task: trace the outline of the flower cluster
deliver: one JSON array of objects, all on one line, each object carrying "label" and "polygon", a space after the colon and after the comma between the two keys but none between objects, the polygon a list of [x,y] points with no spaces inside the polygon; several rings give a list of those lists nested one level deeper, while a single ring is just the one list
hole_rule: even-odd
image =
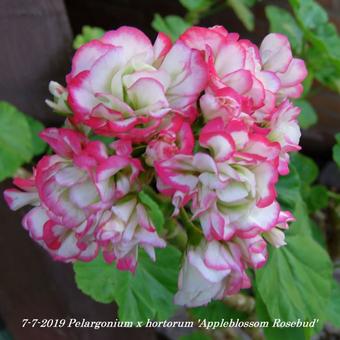
[{"label": "flower cluster", "polygon": [[40,134],[54,152],[39,161],[30,178],[14,178],[14,184],[19,188],[6,190],[5,199],[13,211],[28,204],[34,206],[23,218],[23,225],[30,235],[56,259],[67,262],[77,260],[90,261],[101,251],[108,264],[115,260],[118,269],[135,271],[140,246],[155,260],[155,248],[166,247],[165,235],[159,235],[146,207],[140,199],[138,192],[147,185],[172,202],[174,219],[184,226],[183,213],[200,232],[200,243],[189,241],[179,279],[179,290],[174,298],[177,305],[198,306],[234,293],[251,285],[246,268],[260,269],[267,261],[267,241],[276,247],[285,245],[283,231],[294,218],[288,211],[282,211],[278,202],[275,186],[279,176],[288,174],[289,153],[299,150],[300,129],[296,119],[300,110],[289,100],[300,96],[303,89],[301,84],[307,73],[303,61],[292,57],[289,41],[282,34],[268,34],[259,47],[220,26],[210,28],[194,27],[189,29],[173,44],[165,34],[160,33],[154,44],[138,29],[127,27],[108,32],[102,38],[87,43],[78,49],[73,59],[71,72],[66,76],[66,88],[52,81],[49,88],[55,99],[46,101],[53,109],[67,115],[64,129],[49,128]]}]

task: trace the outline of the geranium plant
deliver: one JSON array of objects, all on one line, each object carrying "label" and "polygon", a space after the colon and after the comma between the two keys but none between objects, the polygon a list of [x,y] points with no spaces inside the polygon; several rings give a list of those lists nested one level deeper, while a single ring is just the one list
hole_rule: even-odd
[{"label": "geranium plant", "polygon": [[[14,178],[15,188],[8,189],[3,193],[10,208],[16,210],[28,205],[33,206],[21,222],[32,238],[56,260],[74,263],[75,277],[79,288],[96,300],[105,303],[117,301],[120,319],[136,322],[150,319],[163,320],[171,317],[178,306],[187,306],[193,319],[213,317],[210,311],[220,311],[217,317],[229,315],[243,319],[252,318],[254,310],[253,297],[256,297],[257,318],[264,320],[282,319],[287,321],[320,319],[319,327],[330,318],[332,283],[331,262],[325,250],[312,238],[299,178],[300,169],[309,161],[295,153],[299,150],[300,128],[297,118],[301,109],[292,102],[301,96],[307,72],[304,61],[293,56],[288,38],[281,33],[271,33],[265,37],[259,47],[220,26],[205,28],[196,26],[186,29],[174,43],[165,33],[159,33],[154,43],[140,30],[130,27],[123,27],[104,33],[98,29],[99,38],[78,45],[65,86],[52,81],[49,88],[54,98],[46,103],[57,112],[67,116],[62,128],[46,128],[39,137],[49,145],[49,152],[38,161],[31,174]],[[315,176],[306,174],[304,190],[314,182]]]}]

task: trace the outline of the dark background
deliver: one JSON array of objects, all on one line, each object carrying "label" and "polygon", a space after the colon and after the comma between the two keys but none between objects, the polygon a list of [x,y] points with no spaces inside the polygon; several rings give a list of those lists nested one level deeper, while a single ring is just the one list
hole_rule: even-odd
[{"label": "dark background", "polygon": [[[64,4],[63,0],[0,0],[0,100],[6,100],[19,107],[22,111],[39,119],[48,126],[60,123],[62,119],[52,113],[43,100],[48,97],[48,80],[56,80],[63,83],[70,66],[73,34],[79,33],[83,25],[91,25],[111,29],[124,25],[137,26],[152,38],[156,36],[150,25],[155,12],[165,15],[172,14],[183,14],[184,10],[176,0],[66,0]],[[116,306],[97,303],[81,293],[76,287],[71,266],[55,262],[29,238],[28,234],[20,226],[25,211],[12,212],[8,209],[0,195],[1,234],[0,239],[0,318],[8,331],[14,339],[22,340],[31,339],[82,339],[125,339],[129,338],[150,339],[156,338],[156,333],[150,329],[106,329],[97,331],[84,329],[56,329],[22,328],[22,318],[84,318],[88,320],[114,320],[116,316]],[[323,168],[323,180],[326,184],[337,185],[330,161],[334,133],[340,131],[340,97],[336,94],[323,90],[311,100],[319,115],[319,124],[303,134],[302,144],[304,152],[316,159]],[[263,1],[254,7],[256,18],[256,27],[253,33],[247,32],[231,10],[226,10],[202,21],[202,26],[222,24],[230,31],[238,31],[244,38],[249,38],[258,43],[268,31],[268,24],[264,14],[264,6],[271,2],[285,7],[287,1]],[[340,1],[334,0],[318,1],[327,8],[332,19],[340,29]],[[10,186],[10,180],[1,184],[0,191]]]}]

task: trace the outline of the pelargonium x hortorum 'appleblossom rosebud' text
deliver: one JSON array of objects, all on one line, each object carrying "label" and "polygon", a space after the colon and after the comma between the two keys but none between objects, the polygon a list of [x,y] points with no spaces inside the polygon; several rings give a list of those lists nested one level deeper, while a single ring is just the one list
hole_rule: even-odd
[{"label": "pelargonium x hortorum 'appleblossom rosebud' text", "polygon": [[80,47],[73,58],[71,71],[66,78],[66,87],[51,81],[50,89],[55,101],[46,101],[53,109],[67,115],[65,128],[49,128],[40,134],[55,152],[39,160],[30,178],[14,178],[14,184],[19,188],[5,190],[5,198],[11,209],[16,210],[25,205],[34,206],[23,218],[23,225],[30,235],[58,261],[91,261],[100,251],[108,264],[115,261],[118,269],[134,271],[138,262],[138,251],[141,246],[155,261],[155,248],[166,247],[166,233],[160,235],[138,193],[145,185],[158,197],[173,202],[173,218],[179,228],[189,222],[199,227],[200,242],[192,242],[190,236],[179,278],[179,289],[175,297],[175,304],[197,306],[237,293],[240,289],[250,287],[251,282],[246,273],[247,268],[260,269],[267,261],[267,242],[278,248],[285,245],[284,231],[294,218],[290,212],[281,210],[275,188],[279,176],[289,173],[289,153],[299,150],[300,129],[296,119],[300,111],[289,100],[300,96],[303,89],[301,84],[306,75],[304,62],[293,57],[288,39],[280,34],[269,34],[258,47],[221,27],[210,28],[196,27],[189,28],[174,44],[161,32],[153,45],[140,30],[130,27],[122,27]]}]

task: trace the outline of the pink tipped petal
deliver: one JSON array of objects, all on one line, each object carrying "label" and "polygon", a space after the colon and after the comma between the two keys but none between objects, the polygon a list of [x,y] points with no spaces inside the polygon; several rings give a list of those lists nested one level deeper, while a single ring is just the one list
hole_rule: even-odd
[{"label": "pink tipped petal", "polygon": [[241,94],[243,94],[251,90],[253,84],[253,80],[252,76],[250,72],[242,69],[243,70],[238,70],[228,74],[222,78],[223,83],[236,91]]},{"label": "pink tipped petal", "polygon": [[39,202],[39,198],[37,193],[35,192],[23,192],[19,190],[15,189],[8,189],[4,191],[4,198],[6,202],[10,209],[15,211],[27,205],[34,205]]},{"label": "pink tipped petal", "polygon": [[171,39],[165,34],[161,32],[160,32],[157,37],[154,44],[153,48],[154,54],[154,63],[160,63],[166,55],[170,49],[172,45]]},{"label": "pink tipped petal", "polygon": [[45,210],[41,207],[40,206],[34,208],[27,213],[24,217],[22,223],[24,228],[29,231],[30,236],[34,239],[37,240],[41,240],[43,237],[43,233],[44,225],[49,219],[47,215]]},{"label": "pink tipped petal", "polygon": [[[198,51],[189,49],[182,41],[178,41],[171,49],[166,56],[160,68],[162,70],[167,72],[171,78],[171,84],[167,92],[169,96],[170,100],[174,100],[177,96],[187,97],[187,101],[185,101],[185,106],[189,105],[195,101],[199,93],[205,88],[207,81],[207,71],[205,63],[202,56]],[[175,108],[179,108],[177,105]]]},{"label": "pink tipped petal", "polygon": [[211,47],[212,50],[216,53],[224,39],[223,35],[222,35],[218,29],[210,29],[202,27],[191,27],[182,34],[179,39],[183,41],[186,45],[190,47],[201,51],[205,51],[207,46]]},{"label": "pink tipped petal", "polygon": [[94,92],[109,92],[111,87],[111,83],[113,76],[124,66],[123,53],[122,48],[114,47],[111,49],[98,59],[91,68],[89,75],[89,80],[91,87]]},{"label": "pink tipped petal", "polygon": [[99,58],[107,52],[110,48],[112,47],[98,40],[94,40],[85,44],[78,49],[77,50],[72,60],[72,70],[70,76],[73,78],[78,74],[83,71],[89,70],[95,62]]},{"label": "pink tipped petal", "polygon": [[284,98],[284,99],[288,97],[289,98],[300,98],[303,92],[303,86],[300,84],[294,86],[285,88],[281,88],[279,92],[280,96]]},{"label": "pink tipped petal", "polygon": [[68,103],[74,112],[77,119],[81,121],[88,116],[93,108],[99,103],[92,90],[90,79],[90,71],[83,71],[71,80],[68,87],[69,93],[68,99]]},{"label": "pink tipped petal", "polygon": [[59,155],[66,158],[71,158],[75,154],[79,154],[81,150],[82,145],[86,140],[85,136],[78,132],[70,129],[62,128],[59,129],[55,128],[48,128],[43,130],[39,135],[43,140],[47,142],[52,149]]},{"label": "pink tipped petal", "polygon": [[231,137],[226,134],[218,133],[220,134],[211,134],[213,133],[205,134],[201,133],[199,141],[201,146],[211,149],[213,152],[214,159],[217,161],[222,161],[230,158],[233,153],[235,149],[235,144]]},{"label": "pink tipped petal", "polygon": [[277,74],[281,82],[283,88],[294,86],[301,83],[305,78],[307,75],[307,70],[304,61],[300,59],[294,58],[293,58],[289,65],[289,66],[286,72]]},{"label": "pink tipped petal", "polygon": [[112,45],[118,47],[122,47],[124,55],[125,60],[129,60],[136,55],[144,55],[149,58],[152,56],[152,45],[149,39],[143,32],[136,28],[127,26],[123,26],[115,30],[106,32],[102,38],[100,39],[103,43]]},{"label": "pink tipped petal", "polygon": [[253,207],[249,215],[237,223],[238,229],[237,234],[241,236],[244,235],[244,237],[255,236],[250,233],[246,232],[254,229],[256,235],[260,229],[262,231],[267,231],[276,225],[279,214],[280,208],[278,203],[275,200],[273,203],[267,206],[262,208],[258,207]]},{"label": "pink tipped petal", "polygon": [[282,81],[282,77],[281,79],[280,74],[277,75],[273,72],[267,71],[263,71],[261,72],[260,72],[256,75],[257,79],[261,81],[265,89],[271,91],[272,93],[276,93],[280,88]]},{"label": "pink tipped petal", "polygon": [[204,261],[207,266],[208,267],[215,270],[230,270],[230,265],[225,260],[223,257],[223,247],[218,243],[220,242],[213,241],[209,242],[206,251]]},{"label": "pink tipped petal", "polygon": [[260,49],[260,53],[264,69],[269,71],[276,72],[284,72],[287,70],[292,58],[291,48],[287,37],[281,34],[275,33],[271,33],[265,37],[261,44]]},{"label": "pink tipped petal", "polygon": [[258,207],[265,207],[271,204],[276,199],[276,194],[275,185],[278,179],[278,175],[276,167],[269,163],[262,163],[254,169],[259,197],[257,204]]},{"label": "pink tipped petal", "polygon": [[229,42],[222,45],[215,59],[215,69],[218,75],[222,78],[228,74],[244,68],[245,62],[245,58],[246,56],[244,48],[238,43],[234,42]]}]

